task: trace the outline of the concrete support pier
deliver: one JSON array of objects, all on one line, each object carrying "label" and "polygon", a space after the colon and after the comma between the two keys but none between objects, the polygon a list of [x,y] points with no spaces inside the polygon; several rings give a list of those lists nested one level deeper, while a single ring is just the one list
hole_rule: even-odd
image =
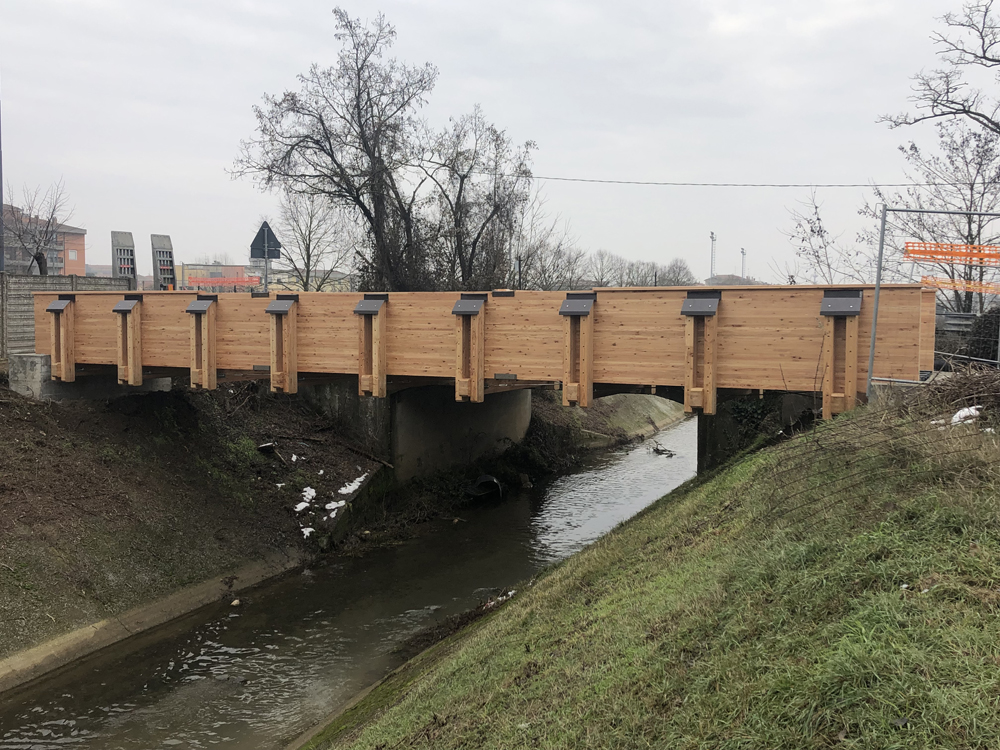
[{"label": "concrete support pier", "polygon": [[390,394],[386,399],[359,398],[357,378],[345,378],[337,381],[300,387],[300,394],[331,418],[335,419],[368,450],[385,457],[392,464],[399,483],[472,462],[486,455],[501,453],[524,438],[531,418],[531,390],[525,389],[488,395],[482,403],[456,402],[453,386],[437,385],[410,388]]}]

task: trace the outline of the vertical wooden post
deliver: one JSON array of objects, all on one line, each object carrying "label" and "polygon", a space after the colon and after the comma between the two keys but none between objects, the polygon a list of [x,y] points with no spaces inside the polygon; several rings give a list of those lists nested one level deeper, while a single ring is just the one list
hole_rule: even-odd
[{"label": "vertical wooden post", "polygon": [[208,390],[215,389],[217,384],[216,343],[216,306],[217,296],[199,295],[198,299],[190,304],[186,311],[190,314],[190,386],[195,389],[200,388]]},{"label": "vertical wooden post", "polygon": [[594,314],[593,310],[590,315],[579,317],[579,341],[578,386],[577,405],[585,408],[591,405],[593,394],[594,325]]},{"label": "vertical wooden post", "polygon": [[359,316],[359,352],[358,359],[359,395],[364,396],[383,397],[387,395],[386,345],[387,339],[388,294],[367,294],[355,307],[354,313]]},{"label": "vertical wooden post", "polygon": [[845,319],[846,326],[845,349],[845,377],[844,400],[844,409],[848,411],[854,409],[857,404],[858,351],[858,316],[850,316]]},{"label": "vertical wooden post", "polygon": [[142,294],[129,294],[114,306],[113,312],[117,314],[117,324],[118,344],[117,349],[118,383],[136,386],[142,385],[142,355],[141,324]]},{"label": "vertical wooden post", "polygon": [[452,312],[456,319],[456,364],[455,395],[456,401],[483,402],[485,393],[484,383],[485,323],[485,306],[488,299],[487,294],[463,293],[454,306]]},{"label": "vertical wooden post", "polygon": [[297,356],[297,314],[298,294],[279,294],[268,306],[266,311],[270,316],[270,388],[271,392],[297,393],[298,387]]},{"label": "vertical wooden post", "polygon": [[833,415],[834,377],[835,349],[835,318],[827,315],[824,319],[824,329],[821,368],[823,373],[822,386],[822,419],[830,419]]},{"label": "vertical wooden post", "polygon": [[681,309],[681,315],[686,316],[685,333],[685,365],[684,408],[687,413],[699,408],[706,414],[712,415],[716,413],[716,386],[715,369],[718,334],[717,312],[721,299],[721,292],[717,290],[689,291]]},{"label": "vertical wooden post", "polygon": [[[823,373],[822,386],[822,415],[825,420],[837,414],[854,409],[857,403],[858,349],[858,324],[863,296],[861,289],[833,289],[825,291],[819,312],[824,319],[824,328],[821,363]],[[839,356],[843,357],[844,384],[841,390],[836,377]],[[837,339],[842,325],[844,334],[844,347],[837,347]]]},{"label": "vertical wooden post", "polygon": [[51,379],[65,382],[75,382],[75,295],[60,295],[58,299],[48,306],[47,310],[50,314],[50,341]]},{"label": "vertical wooden post", "polygon": [[685,323],[685,374],[684,397],[684,411],[688,413],[693,412],[694,406],[693,397],[696,386],[696,370],[697,366],[696,355],[696,317],[687,315]]},{"label": "vertical wooden post", "polygon": [[716,349],[718,325],[716,316],[706,316],[703,323],[704,329],[702,403],[703,413],[713,416],[716,412],[716,396],[715,375]]},{"label": "vertical wooden post", "polygon": [[560,308],[559,314],[564,316],[564,352],[562,393],[564,406],[576,405],[587,408],[591,404],[593,392],[594,322],[596,293],[574,293],[570,292]]},{"label": "vertical wooden post", "polygon": [[361,315],[358,317],[359,329],[359,396],[372,395],[373,387],[373,319],[373,315]]},{"label": "vertical wooden post", "polygon": [[579,398],[579,338],[580,325],[578,316],[568,317],[564,317],[564,358],[562,392],[563,398],[562,402],[564,406],[569,406],[577,402]]}]

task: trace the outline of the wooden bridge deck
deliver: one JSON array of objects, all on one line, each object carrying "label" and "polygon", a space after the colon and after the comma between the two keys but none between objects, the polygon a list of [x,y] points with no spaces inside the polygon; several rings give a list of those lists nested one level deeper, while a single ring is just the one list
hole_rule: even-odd
[{"label": "wooden bridge deck", "polygon": [[[564,402],[588,406],[594,383],[685,387],[685,405],[713,413],[717,388],[822,392],[827,414],[849,409],[865,387],[874,294],[873,287],[750,286],[706,288],[607,288],[588,293],[516,291],[473,295],[454,293],[297,293],[199,295],[195,292],[80,292],[70,295],[35,293],[36,352],[53,355],[53,378],[72,381],[78,365],[115,365],[122,383],[140,384],[144,368],[171,368],[190,372],[192,386],[215,387],[218,372],[265,373],[276,391],[295,392],[302,374],[358,374],[361,393],[384,397],[387,377],[454,379],[457,399],[480,401],[489,383],[563,383]],[[935,292],[915,285],[885,285],[881,294],[874,376],[917,381],[920,371],[933,369]],[[825,315],[820,311],[828,290],[858,290],[861,314]],[[705,297],[707,292],[718,297],[715,315],[685,315],[682,310],[689,295]],[[578,297],[575,314],[559,314],[568,296]],[[201,312],[187,310],[200,298]],[[466,297],[464,315],[455,305]]]}]

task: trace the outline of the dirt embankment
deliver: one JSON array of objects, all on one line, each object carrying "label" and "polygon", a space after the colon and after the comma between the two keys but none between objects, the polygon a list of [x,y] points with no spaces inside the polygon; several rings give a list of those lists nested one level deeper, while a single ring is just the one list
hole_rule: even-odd
[{"label": "dirt embankment", "polygon": [[[345,438],[339,428],[295,397],[274,396],[254,382],[212,391],[155,393],[104,402],[37,403],[0,388],[0,690],[22,681],[27,669],[34,675],[172,617],[302,562],[308,555],[333,547],[352,554],[407,533],[413,524],[449,512],[470,501],[463,489],[481,472],[495,473],[508,486],[568,468],[592,449],[626,441],[683,417],[680,406],[648,395],[599,399],[591,410],[563,409],[555,393],[537,392],[529,437],[504,455],[396,489],[381,461]],[[365,499],[344,507],[351,499],[363,476]]]},{"label": "dirt embankment", "polygon": [[[106,402],[38,403],[0,389],[0,658],[73,630],[110,618],[255,561],[290,555],[315,544],[323,529],[306,542],[294,507],[306,486],[314,488],[319,498],[336,499],[338,489],[378,465],[339,440],[326,422],[293,399],[266,397],[253,383],[209,393],[158,393]],[[260,453],[259,444],[276,442],[276,452]]]}]

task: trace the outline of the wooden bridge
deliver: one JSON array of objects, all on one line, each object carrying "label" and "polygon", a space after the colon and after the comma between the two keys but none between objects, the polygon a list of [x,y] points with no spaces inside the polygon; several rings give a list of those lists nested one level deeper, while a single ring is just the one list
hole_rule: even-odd
[{"label": "wooden bridge", "polygon": [[[211,295],[188,292],[88,292],[35,294],[36,353],[51,355],[53,380],[71,381],[89,368],[114,366],[119,382],[139,386],[145,376],[166,374],[189,378],[192,388],[215,388],[217,382],[269,377],[272,391],[296,393],[300,379],[316,376],[357,375],[360,394],[385,397],[391,388],[433,382],[454,382],[456,400],[478,402],[492,391],[561,383],[564,405],[590,405],[596,384],[616,386],[683,387],[685,409],[715,413],[718,389],[822,393],[824,417],[851,409],[865,389],[874,296],[873,287],[731,286],[716,288],[603,288],[588,292],[495,291],[490,293],[232,293]],[[873,376],[914,381],[934,364],[935,291],[915,285],[884,285],[881,292]]]}]

